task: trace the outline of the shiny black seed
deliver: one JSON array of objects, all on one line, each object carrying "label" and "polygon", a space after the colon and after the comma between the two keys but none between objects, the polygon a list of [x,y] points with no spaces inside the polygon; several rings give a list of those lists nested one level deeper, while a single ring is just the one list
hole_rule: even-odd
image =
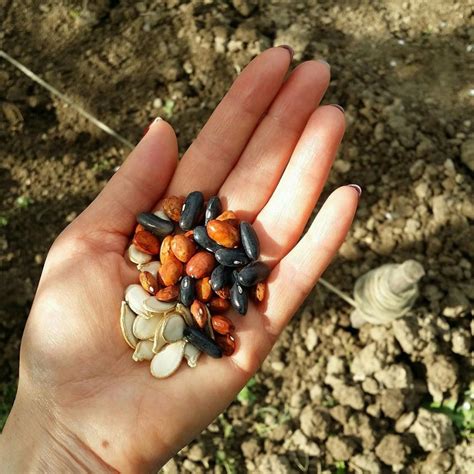
[{"label": "shiny black seed", "polygon": [[138,223],[142,225],[144,229],[150,232],[159,237],[164,237],[170,234],[174,231],[174,224],[170,221],[164,219],[157,216],[152,213],[140,213],[137,218]]},{"label": "shiny black seed", "polygon": [[205,224],[206,226],[209,221],[214,219],[220,215],[222,211],[222,207],[221,202],[218,196],[214,196],[209,199],[209,200],[206,207],[205,216]]},{"label": "shiny black seed", "polygon": [[218,250],[224,248],[218,244],[208,236],[206,228],[203,226],[196,226],[193,233],[193,238],[196,243],[206,250],[214,253]]},{"label": "shiny black seed", "polygon": [[247,289],[242,286],[236,281],[232,287],[231,286],[230,293],[230,302],[232,306],[239,314],[244,315],[246,314],[248,307],[248,296]]},{"label": "shiny black seed", "polygon": [[187,326],[184,330],[183,333],[184,338],[199,349],[214,358],[222,358],[222,351],[216,343],[206,335],[197,329],[196,328]]},{"label": "shiny black seed", "polygon": [[180,285],[179,298],[182,304],[186,306],[190,306],[195,298],[195,282],[190,276],[186,275],[181,280]]},{"label": "shiny black seed", "polygon": [[217,265],[214,269],[211,274],[211,278],[210,282],[211,288],[215,291],[221,289],[231,283],[231,275],[232,269],[228,267],[221,265]]},{"label": "shiny black seed", "polygon": [[270,270],[268,266],[262,262],[259,261],[251,263],[238,272],[237,277],[238,282],[245,287],[249,287],[254,285],[264,280],[269,276]]},{"label": "shiny black seed", "polygon": [[194,191],[187,196],[182,209],[181,216],[179,221],[179,225],[181,229],[186,231],[190,230],[197,224],[202,211],[203,206],[204,202],[204,198],[202,193],[198,191]]},{"label": "shiny black seed", "polygon": [[249,263],[249,259],[244,250],[238,248],[234,249],[221,248],[215,252],[215,256],[217,261],[222,265],[230,267],[237,267]]},{"label": "shiny black seed", "polygon": [[257,234],[253,228],[250,223],[244,221],[240,223],[240,230],[241,242],[244,249],[246,253],[251,260],[257,260],[260,254],[260,246]]}]

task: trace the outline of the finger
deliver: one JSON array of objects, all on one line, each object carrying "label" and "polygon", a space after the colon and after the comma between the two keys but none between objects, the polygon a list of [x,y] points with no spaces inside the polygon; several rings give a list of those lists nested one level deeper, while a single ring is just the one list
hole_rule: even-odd
[{"label": "finger", "polygon": [[167,195],[186,194],[195,190],[200,190],[207,195],[215,194],[239,157],[259,121],[261,116],[268,108],[281,86],[292,57],[286,49],[277,47],[268,50],[258,56],[245,68],[216,109],[196,139],[182,158],[168,190]]},{"label": "finger", "polygon": [[91,229],[128,235],[136,221],[136,214],[145,210],[151,209],[166,188],[172,176],[177,164],[177,143],[175,134],[171,126],[166,122],[160,119],[153,122],[148,131],[120,168],[97,197],[78,219],[76,225],[88,233]]},{"label": "finger", "polygon": [[280,260],[295,245],[303,231],[325,183],[339,144],[343,136],[345,125],[344,115],[338,108],[331,106],[324,106],[317,109],[310,118],[289,162],[287,167],[271,198],[258,216],[254,223],[254,227],[260,238],[262,259]]},{"label": "finger", "polygon": [[283,329],[314,286],[319,278],[331,261],[342,243],[349,229],[356,211],[359,199],[359,190],[352,186],[344,186],[333,192],[326,201],[306,234],[290,253],[281,260],[275,267],[269,277],[267,285],[268,293],[266,307],[262,310],[266,318],[266,330],[272,337],[276,337]]},{"label": "finger", "polygon": [[238,162],[227,178],[218,194],[227,199],[227,208],[232,209],[238,209],[246,220],[253,220],[257,214],[269,199],[279,180],[298,140],[311,114],[319,103],[328,85],[330,77],[328,64],[315,61],[309,61],[297,67],[281,89],[266,115],[258,126]]}]

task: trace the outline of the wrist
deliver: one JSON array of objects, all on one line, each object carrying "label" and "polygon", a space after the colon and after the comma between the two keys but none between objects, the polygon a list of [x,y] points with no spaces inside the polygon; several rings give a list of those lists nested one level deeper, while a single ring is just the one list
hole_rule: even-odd
[{"label": "wrist", "polygon": [[2,459],[2,469],[10,473],[41,472],[73,472],[82,471],[98,473],[117,471],[108,465],[89,448],[82,440],[59,421],[55,413],[40,400],[26,399],[19,392],[0,438],[0,459]]}]

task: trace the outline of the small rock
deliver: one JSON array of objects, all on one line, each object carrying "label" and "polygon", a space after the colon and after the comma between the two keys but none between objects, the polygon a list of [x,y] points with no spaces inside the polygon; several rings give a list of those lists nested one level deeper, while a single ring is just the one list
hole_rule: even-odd
[{"label": "small rock", "polygon": [[331,431],[332,424],[330,416],[326,413],[320,410],[314,409],[311,405],[307,405],[303,410],[300,416],[300,424],[301,430],[305,435],[311,439],[315,439],[322,440],[326,439]]},{"label": "small rock", "polygon": [[259,1],[253,0],[232,0],[232,3],[234,7],[242,16],[247,17],[250,15],[257,5]]},{"label": "small rock", "polygon": [[463,143],[461,149],[461,161],[472,171],[474,171],[474,138],[470,138]]},{"label": "small rock", "polygon": [[351,371],[357,379],[355,380],[363,380],[364,376],[371,375],[375,372],[381,370],[383,365],[383,361],[379,357],[378,351],[376,343],[372,342],[364,347],[355,357],[351,365]]},{"label": "small rock", "polygon": [[260,451],[260,447],[256,439],[251,438],[247,441],[244,441],[241,445],[241,449],[244,456],[245,457],[250,459],[254,459],[258,455]]},{"label": "small rock", "polygon": [[163,466],[162,471],[163,469],[163,474],[177,474],[179,473],[177,465],[174,459],[171,459]]},{"label": "small rock", "polygon": [[451,331],[452,338],[451,336],[452,351],[457,354],[468,357],[470,353],[471,337],[468,331],[462,328],[456,328]]},{"label": "small rock", "polygon": [[319,405],[320,405],[323,399],[324,392],[322,386],[318,384],[314,384],[316,385],[312,386],[309,393],[311,401]]},{"label": "small rock", "polygon": [[448,206],[446,202],[446,197],[442,195],[432,197],[432,208],[434,221],[439,224],[445,224],[448,220],[450,215],[450,211]]},{"label": "small rock", "polygon": [[345,371],[344,365],[344,361],[345,360],[340,357],[334,356],[330,356],[327,365],[326,370],[328,374],[343,374]]},{"label": "small rock", "polygon": [[344,425],[347,423],[352,411],[349,407],[341,406],[343,405],[338,405],[334,407],[333,407],[329,410],[330,416],[342,425]]},{"label": "small rock", "polygon": [[200,444],[196,444],[192,446],[191,446],[188,452],[187,453],[187,458],[191,460],[192,461],[198,462],[202,462],[202,461],[205,456],[204,450]]},{"label": "small rock", "polygon": [[350,418],[348,422],[344,426],[344,433],[345,435],[357,437],[359,442],[361,442],[362,446],[365,450],[370,450],[374,448],[378,438],[374,429],[371,424],[370,417],[364,414],[358,413],[353,414]]},{"label": "small rock", "polygon": [[361,384],[363,391],[369,394],[375,395],[379,393],[379,386],[376,380],[371,377],[367,377]]},{"label": "small rock", "polygon": [[404,396],[402,391],[398,389],[386,389],[381,393],[380,398],[380,405],[383,412],[387,417],[394,419],[398,419],[404,411]]},{"label": "small rock", "polygon": [[406,462],[411,450],[403,441],[401,435],[387,434],[377,446],[375,451],[378,458],[387,465],[395,467],[399,466],[403,466]]},{"label": "small rock", "polygon": [[375,379],[389,389],[400,389],[409,388],[413,386],[413,375],[409,367],[403,364],[393,364],[382,370],[375,373]]},{"label": "small rock", "polygon": [[398,419],[395,424],[395,431],[399,433],[402,433],[406,431],[413,423],[416,417],[415,412],[409,412],[401,415]]},{"label": "small rock", "polygon": [[438,450],[443,450],[454,446],[456,441],[451,419],[446,415],[441,413],[434,413],[420,407],[415,423],[412,426],[409,431],[415,435],[421,447],[428,452]]},{"label": "small rock", "polygon": [[309,456],[318,456],[321,454],[321,450],[315,442],[309,441],[306,437],[300,430],[296,430],[291,437],[290,442],[298,449],[305,453]]},{"label": "small rock", "polygon": [[331,436],[326,443],[326,447],[331,455],[335,461],[346,461],[350,459],[356,450],[357,446],[355,442],[351,439],[343,436]]},{"label": "small rock", "polygon": [[354,467],[359,468],[360,472],[374,474],[381,474],[382,472],[380,464],[377,459],[373,453],[369,452],[370,453],[358,454],[352,457],[349,464]]},{"label": "small rock", "polygon": [[363,410],[364,406],[364,394],[359,386],[352,386],[341,384],[335,387],[333,391],[333,395],[336,400],[341,404],[352,408],[356,410]]},{"label": "small rock", "polygon": [[257,468],[257,472],[261,473],[284,474],[291,474],[293,471],[288,460],[285,457],[274,454],[265,454],[257,458],[256,462]]},{"label": "small rock", "polygon": [[435,401],[441,401],[443,394],[454,387],[456,385],[457,381],[458,368],[456,363],[452,360],[443,355],[438,355],[432,363],[427,363],[427,379],[428,389]]},{"label": "small rock", "polygon": [[309,352],[312,352],[314,348],[315,348],[318,341],[318,338],[315,330],[311,327],[309,328],[308,328],[305,340],[305,345]]},{"label": "small rock", "polygon": [[452,465],[452,455],[448,452],[431,452],[427,457],[421,468],[421,474],[443,474],[449,471]]}]

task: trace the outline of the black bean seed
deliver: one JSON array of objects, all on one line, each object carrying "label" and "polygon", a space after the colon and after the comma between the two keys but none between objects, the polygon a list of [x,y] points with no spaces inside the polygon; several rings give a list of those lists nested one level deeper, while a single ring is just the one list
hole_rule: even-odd
[{"label": "black bean seed", "polygon": [[236,281],[232,287],[231,286],[230,293],[230,302],[232,306],[239,314],[244,315],[246,314],[248,307],[248,296],[247,289],[242,286]]},{"label": "black bean seed", "polygon": [[179,298],[182,304],[186,306],[190,306],[194,300],[196,296],[195,287],[195,282],[190,276],[186,275],[181,279],[180,286]]},{"label": "black bean seed", "polygon": [[214,253],[223,247],[218,244],[208,236],[206,228],[203,226],[198,226],[194,228],[193,237],[194,241],[200,245],[201,247],[210,252]]},{"label": "black bean seed", "polygon": [[222,207],[220,199],[218,196],[214,196],[209,199],[209,200],[206,207],[205,216],[205,226],[211,220],[215,219],[220,215],[222,211]]},{"label": "black bean seed", "polygon": [[251,263],[238,272],[237,277],[238,282],[245,287],[249,287],[254,285],[264,280],[269,276],[270,270],[268,266],[262,262],[259,261]]},{"label": "black bean seed", "polygon": [[249,263],[249,259],[245,252],[241,248],[231,249],[223,248],[216,251],[215,254],[216,260],[222,265],[230,267],[237,267]]},{"label": "black bean seed", "polygon": [[211,275],[210,285],[213,290],[219,290],[231,283],[231,269],[222,265],[217,265],[212,272]]},{"label": "black bean seed", "polygon": [[204,198],[202,193],[198,191],[194,191],[187,196],[185,201],[183,205],[181,216],[179,221],[179,225],[181,229],[186,231],[190,230],[197,224],[202,211],[203,206],[204,202]]},{"label": "black bean seed", "polygon": [[186,340],[195,346],[200,350],[206,353],[214,358],[222,358],[222,351],[218,345],[211,339],[206,335],[197,329],[189,326],[184,328],[183,335]]},{"label": "black bean seed", "polygon": [[242,245],[246,253],[251,260],[257,260],[260,254],[260,246],[257,234],[250,223],[244,221],[240,223],[240,233]]},{"label": "black bean seed", "polygon": [[142,225],[144,229],[150,232],[159,237],[164,237],[170,234],[174,231],[174,224],[170,221],[159,217],[152,213],[140,213],[137,218],[138,223]]}]

